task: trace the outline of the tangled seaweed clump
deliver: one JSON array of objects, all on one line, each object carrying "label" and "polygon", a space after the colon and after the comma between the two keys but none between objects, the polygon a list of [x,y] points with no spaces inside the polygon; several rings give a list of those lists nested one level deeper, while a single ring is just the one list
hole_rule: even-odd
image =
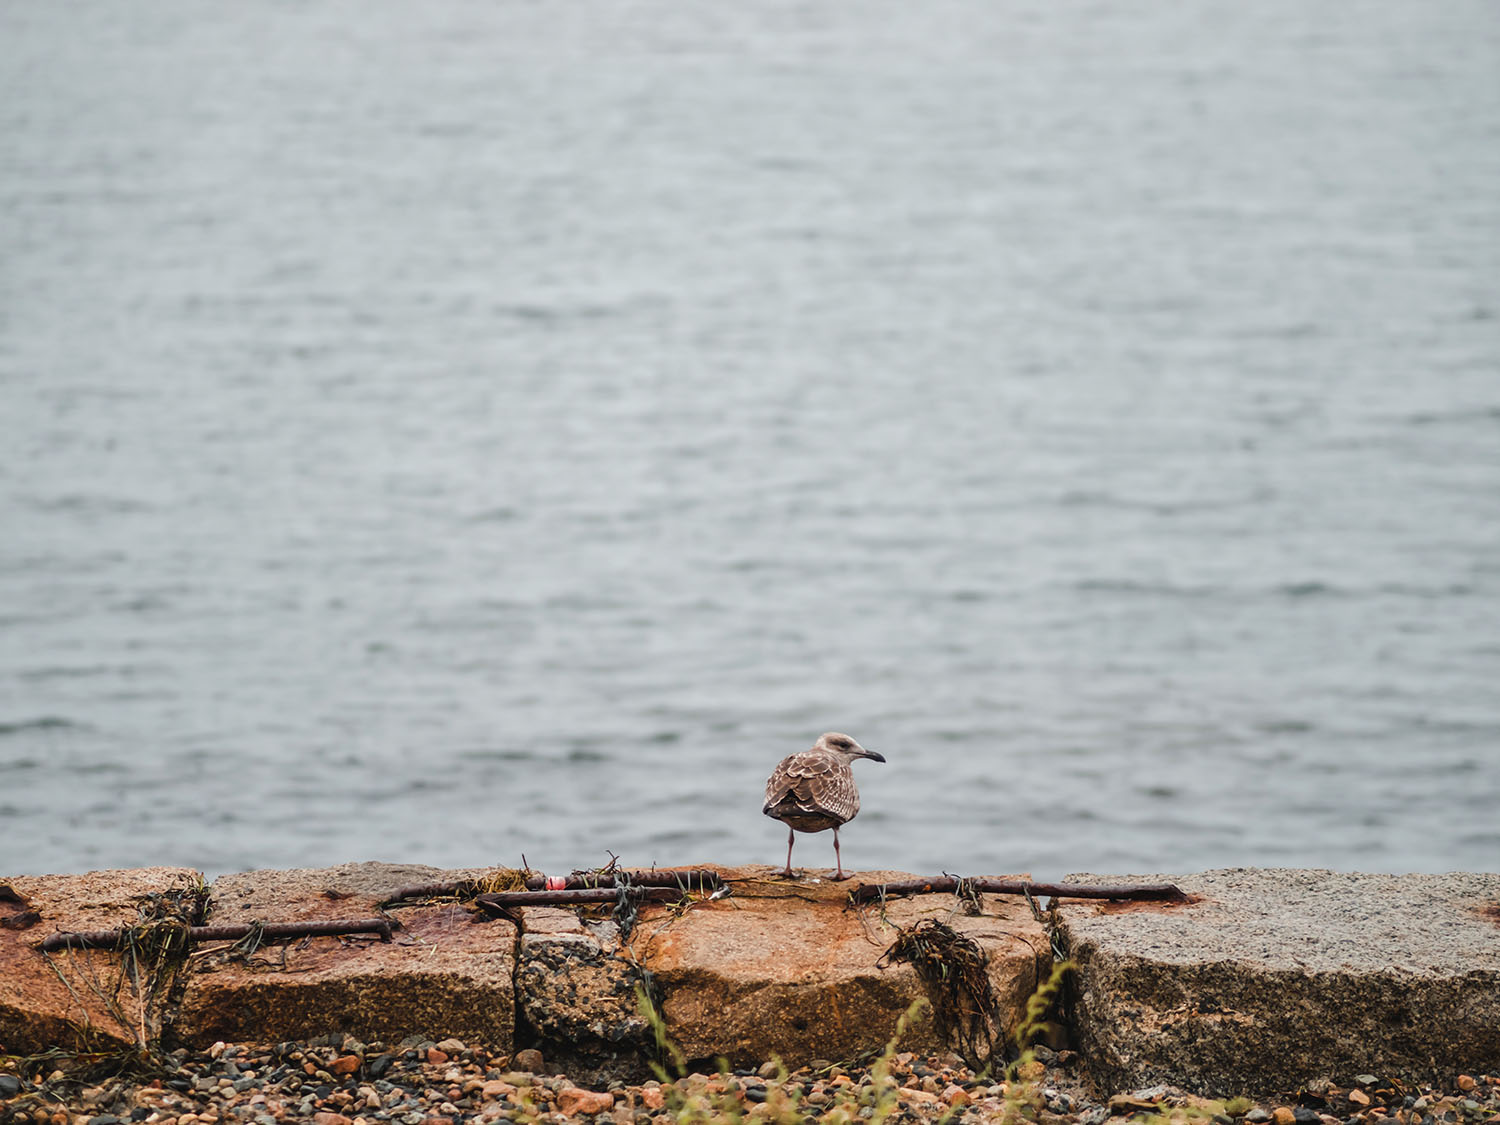
[{"label": "tangled seaweed clump", "polygon": [[988,972],[988,959],[982,947],[971,938],[959,933],[940,920],[928,918],[901,932],[879,961],[882,966],[898,962],[910,963],[934,994],[934,1011],[940,1035],[946,1040],[957,1042],[961,1054],[971,1065],[983,1067],[992,1063],[997,1044],[996,1003]]}]

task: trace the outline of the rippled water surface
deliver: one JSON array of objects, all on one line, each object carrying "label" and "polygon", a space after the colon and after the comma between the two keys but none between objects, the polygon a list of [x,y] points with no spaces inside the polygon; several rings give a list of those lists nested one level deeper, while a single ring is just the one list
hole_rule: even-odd
[{"label": "rippled water surface", "polygon": [[[777,758],[841,728],[889,759],[857,764],[866,810],[842,835],[850,864],[972,873],[1175,870],[1250,863],[1385,869],[1496,868],[1500,838],[1500,18],[1486,1],[1157,5],[541,2],[78,3],[0,8],[0,871],[25,872],[167,862],[224,870],[370,859],[536,865],[781,860],[785,833],[759,814],[762,782]],[[831,862],[827,835],[801,841],[801,860]]]}]

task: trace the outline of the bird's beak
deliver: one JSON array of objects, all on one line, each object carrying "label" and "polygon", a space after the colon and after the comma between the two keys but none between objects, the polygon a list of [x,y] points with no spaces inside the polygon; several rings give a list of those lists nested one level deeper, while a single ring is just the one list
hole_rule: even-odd
[{"label": "bird's beak", "polygon": [[859,756],[873,760],[878,762],[885,763],[886,759],[879,753],[861,748],[861,752]]}]

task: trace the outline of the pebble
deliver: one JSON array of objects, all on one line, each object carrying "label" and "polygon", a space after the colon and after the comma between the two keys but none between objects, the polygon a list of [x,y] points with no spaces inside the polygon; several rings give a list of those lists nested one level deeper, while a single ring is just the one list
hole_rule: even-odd
[{"label": "pebble", "polygon": [[1204,1101],[1163,1085],[1100,1098],[1082,1085],[1076,1055],[1038,1053],[1008,1082],[996,1071],[981,1077],[952,1055],[928,1056],[903,1051],[881,1069],[895,1085],[885,1086],[872,1069],[829,1063],[788,1072],[773,1061],[737,1069],[733,1075],[691,1074],[675,1083],[610,1081],[607,1076],[585,1085],[546,1072],[543,1056],[533,1049],[495,1058],[458,1040],[412,1039],[396,1047],[333,1038],[265,1047],[220,1043],[208,1052],[177,1051],[165,1059],[165,1069],[134,1084],[114,1078],[99,1085],[80,1085],[59,1068],[46,1076],[18,1072],[19,1061],[0,1060],[0,1117],[29,1125],[458,1125],[490,1125],[515,1118],[553,1125],[668,1125],[673,1106],[692,1119],[739,1119],[750,1125],[780,1121],[789,1101],[801,1111],[784,1119],[854,1125],[877,1117],[913,1125],[999,1122],[1021,1106],[1034,1125],[1121,1125],[1139,1113],[1202,1113],[1207,1125],[1500,1125],[1500,1077],[1463,1074],[1439,1089],[1360,1076],[1345,1090],[1328,1085],[1308,1086],[1302,1097],[1325,1112],[1294,1104]]},{"label": "pebble", "polygon": [[538,1073],[542,1071],[545,1064],[541,1052],[534,1049],[525,1049],[516,1053],[511,1061],[512,1066],[519,1071]]},{"label": "pebble", "polygon": [[[1108,1099],[1108,1106],[1113,1113],[1130,1115],[1138,1112],[1149,1113],[1154,1112],[1158,1109],[1159,1103],[1165,1096],[1165,1091],[1143,1090],[1130,1093],[1115,1094]],[[1278,1121],[1276,1125],[1292,1125],[1289,1117],[1285,1122]]]},{"label": "pebble", "polygon": [[329,1064],[328,1071],[335,1076],[347,1076],[358,1071],[363,1061],[358,1055],[348,1054],[335,1059]]},{"label": "pebble", "polygon": [[569,1086],[557,1094],[558,1112],[571,1116],[579,1114],[593,1115],[605,1112],[612,1108],[614,1104],[613,1095],[607,1092],[592,1091]]},{"label": "pebble", "polygon": [[380,1078],[387,1072],[394,1061],[394,1056],[388,1053],[379,1055],[375,1059],[367,1061],[366,1070],[368,1075],[373,1078]]}]

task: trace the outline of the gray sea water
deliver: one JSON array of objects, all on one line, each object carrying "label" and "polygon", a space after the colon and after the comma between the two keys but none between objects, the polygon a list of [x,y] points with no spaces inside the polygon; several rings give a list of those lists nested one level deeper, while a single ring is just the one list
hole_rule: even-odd
[{"label": "gray sea water", "polygon": [[[774,761],[838,728],[889,759],[856,764],[866,808],[841,836],[848,865],[969,873],[1176,870],[1246,864],[1395,870],[1496,869],[1500,845],[1500,9],[1488,0],[1151,4],[444,0],[419,4],[74,0],[0,7],[0,872],[170,863],[217,871],[370,859],[566,868],[607,862],[781,861],[785,832],[758,811]],[[832,864],[827,834],[800,840],[797,863]]]}]

